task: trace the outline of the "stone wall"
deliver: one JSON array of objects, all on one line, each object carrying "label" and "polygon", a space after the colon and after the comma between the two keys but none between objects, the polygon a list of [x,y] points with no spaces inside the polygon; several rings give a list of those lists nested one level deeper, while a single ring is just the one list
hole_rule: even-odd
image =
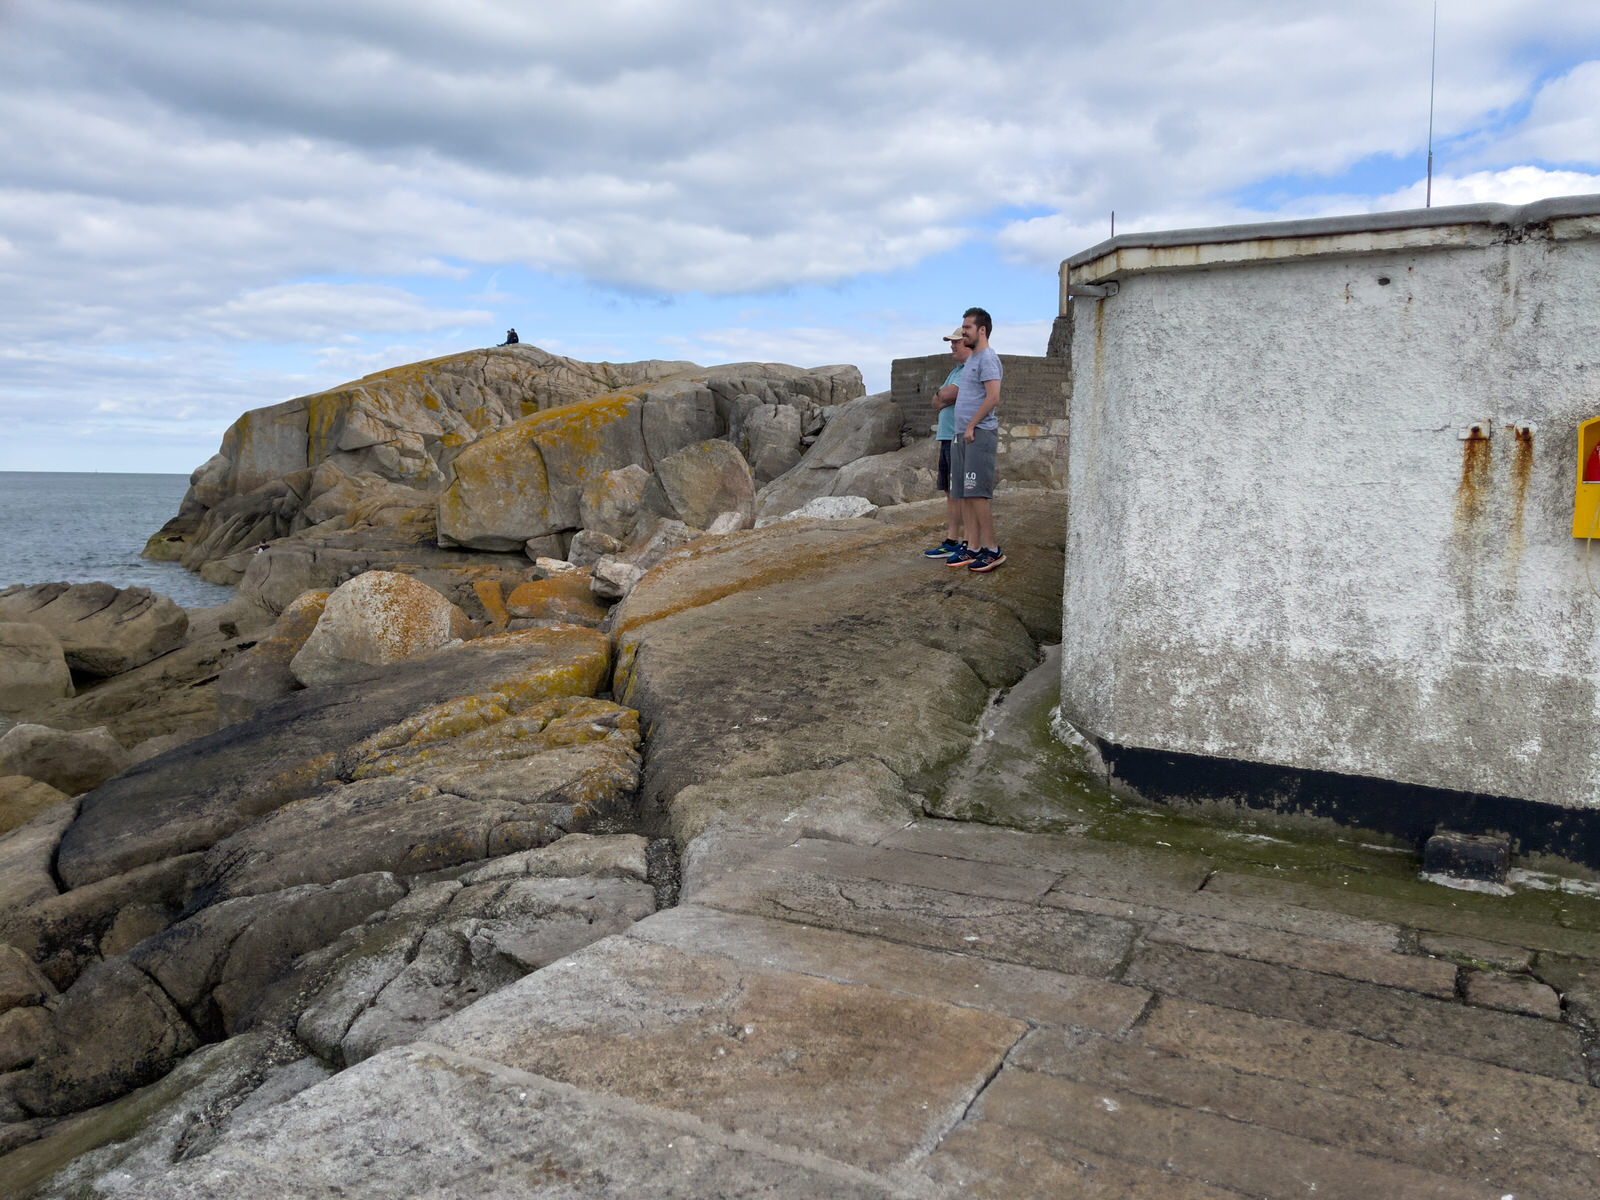
[{"label": "stone wall", "polygon": [[[1075,305],[1062,705],[1067,718],[1107,746],[1286,767],[1600,812],[1600,598],[1586,579],[1587,544],[1571,535],[1579,421],[1600,411],[1600,196],[1515,208],[1487,206],[1116,238],[1063,264],[1063,307]],[[1069,285],[1115,283],[1107,298],[1069,298]]]},{"label": "stone wall", "polygon": [[[1064,486],[1067,449],[1068,410],[1071,394],[1070,364],[1067,358],[1000,354],[1003,376],[999,417],[1003,460],[1014,454],[1031,461],[1047,457],[1058,465],[1051,482],[1057,487]],[[902,415],[902,443],[932,436],[937,418],[928,401],[932,391],[943,382],[954,362],[948,354],[894,360],[891,369],[891,394]],[[1001,487],[1006,483],[1002,469]]]}]

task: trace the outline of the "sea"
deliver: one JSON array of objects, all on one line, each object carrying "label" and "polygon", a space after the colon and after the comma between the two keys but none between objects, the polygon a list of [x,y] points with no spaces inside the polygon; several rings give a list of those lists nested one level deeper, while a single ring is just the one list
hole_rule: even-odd
[{"label": "sea", "polygon": [[177,513],[190,479],[182,474],[0,472],[0,589],[15,584],[104,581],[119,587],[140,586],[165,595],[185,609],[211,607],[230,600],[234,588],[210,583],[175,563],[146,561],[139,556],[149,537]]}]

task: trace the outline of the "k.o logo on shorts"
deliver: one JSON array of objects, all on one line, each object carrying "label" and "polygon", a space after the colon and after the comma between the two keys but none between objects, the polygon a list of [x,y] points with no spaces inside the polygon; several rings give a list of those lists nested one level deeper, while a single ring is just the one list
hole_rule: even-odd
[{"label": "k.o logo on shorts", "polygon": [[965,473],[964,484],[964,490],[968,491],[975,490],[977,483],[977,473],[974,471],[969,471]]}]

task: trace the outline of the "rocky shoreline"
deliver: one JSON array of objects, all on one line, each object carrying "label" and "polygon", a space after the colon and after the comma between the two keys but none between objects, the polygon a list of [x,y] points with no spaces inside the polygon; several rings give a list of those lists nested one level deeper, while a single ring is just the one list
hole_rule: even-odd
[{"label": "rocky shoreline", "polygon": [[[932,489],[926,444],[900,447],[898,414],[884,397],[864,397],[853,368],[574,364],[523,346],[410,367],[241,418],[150,550],[239,587],[229,605],[188,613],[140,589],[39,584],[0,591],[0,654],[8,655],[6,708],[24,717],[0,741],[0,1152],[74,1145],[201,1047],[219,1043],[252,1086],[288,1068],[303,1086],[411,1039],[430,1023],[676,900],[681,856],[691,877],[730,845],[804,813],[809,827],[900,819],[919,810],[915,784],[950,758],[993,690],[1017,679],[1059,632],[1061,498],[1041,492],[1019,499],[1013,515],[1036,551],[1034,564],[993,581],[947,581],[915,553],[942,518],[939,503],[900,503]],[[718,648],[804,615],[811,624],[760,680],[718,679]],[[792,703],[764,713],[777,675],[792,677]]]}]

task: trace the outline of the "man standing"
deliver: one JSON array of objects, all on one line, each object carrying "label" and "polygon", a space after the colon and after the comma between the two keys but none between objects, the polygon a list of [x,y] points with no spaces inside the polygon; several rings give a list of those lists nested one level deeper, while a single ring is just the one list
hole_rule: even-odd
[{"label": "man standing", "polygon": [[[994,412],[1000,402],[1002,368],[998,355],[989,347],[993,318],[982,308],[969,308],[964,315],[961,334],[972,353],[962,370],[954,407],[956,434],[951,453],[952,494],[961,497],[964,526],[968,533],[969,547],[951,554],[946,561],[949,567],[966,566],[971,572],[989,572],[1006,562],[994,531],[991,506],[998,444],[998,419]],[[976,550],[969,545],[976,537]]]},{"label": "man standing", "polygon": [[959,329],[942,339],[949,343],[955,363],[941,386],[933,393],[932,406],[938,411],[936,436],[939,448],[937,467],[937,488],[946,495],[947,535],[940,545],[924,551],[924,556],[931,559],[945,559],[966,547],[973,533],[967,529],[968,540],[960,540],[963,506],[957,493],[951,488],[950,456],[952,442],[955,436],[955,404],[963,365],[971,355],[971,349],[966,344],[963,331]]}]

